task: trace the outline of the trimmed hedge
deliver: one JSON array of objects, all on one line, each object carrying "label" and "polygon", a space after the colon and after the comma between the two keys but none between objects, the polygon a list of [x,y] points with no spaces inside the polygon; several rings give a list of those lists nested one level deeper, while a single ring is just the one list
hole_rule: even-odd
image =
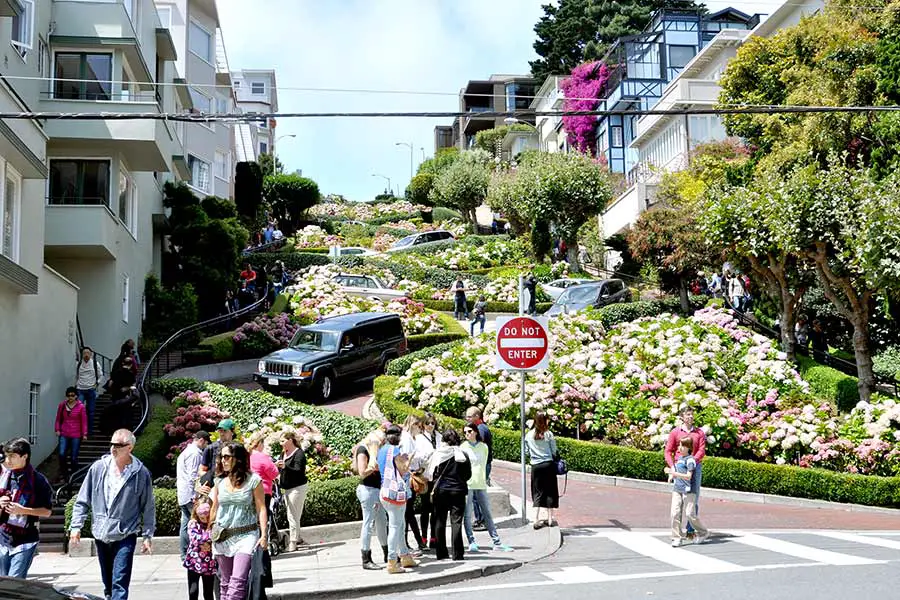
[{"label": "trimmed hedge", "polygon": [[170,401],[179,394],[188,390],[196,392],[201,392],[206,390],[207,383],[191,378],[170,378],[166,379],[160,378],[151,379],[150,386],[151,393],[156,393],[160,394]]},{"label": "trimmed hedge", "polygon": [[211,351],[210,357],[212,361],[217,362],[232,360],[235,353],[235,348],[233,338],[235,331],[226,332],[205,338],[198,345],[200,349],[207,348]]},{"label": "trimmed hedge", "polygon": [[438,206],[432,209],[432,214],[434,222],[439,222],[453,220],[462,221],[463,219],[461,213],[448,207]]},{"label": "trimmed hedge", "polygon": [[288,312],[289,308],[289,295],[283,293],[276,296],[275,300],[273,302],[268,314],[271,316],[276,316],[284,312]]},{"label": "trimmed hedge", "polygon": [[419,244],[391,252],[392,255],[415,254],[420,254],[425,255],[434,254],[454,246],[461,242],[455,239],[447,239]]},{"label": "trimmed hedge", "polygon": [[[515,314],[519,312],[519,307],[518,303],[506,302],[487,302],[486,309],[486,313],[510,313]],[[456,301],[450,300],[432,300],[421,300],[425,307],[433,310],[453,313]],[[551,307],[553,303],[536,303],[536,308],[539,313],[543,313]],[[467,299],[467,304],[470,311],[474,309],[475,299]]]},{"label": "trimmed hedge", "polygon": [[392,360],[389,364],[385,374],[392,376],[399,376],[408,371],[413,362],[441,355],[458,344],[461,340],[455,340],[425,347],[411,352],[399,358]]},{"label": "trimmed hedge", "polygon": [[846,374],[831,367],[819,364],[811,358],[797,355],[798,370],[803,378],[810,384],[810,390],[817,396],[833,402],[840,411],[847,412],[853,409],[859,401],[858,378]]},{"label": "trimmed hedge", "polygon": [[442,313],[436,314],[444,327],[444,331],[439,333],[428,333],[411,335],[407,337],[408,350],[412,352],[436,345],[463,339],[470,336],[459,323],[449,315]]},{"label": "trimmed hedge", "polygon": [[293,252],[277,251],[279,252],[257,253],[251,253],[245,260],[250,263],[255,267],[264,267],[269,274],[277,260],[283,261],[285,268],[292,271],[300,270],[317,265],[326,265],[332,262],[330,258],[325,254],[321,254],[304,252]]},{"label": "trimmed hedge", "polygon": [[154,476],[166,474],[170,471],[171,466],[166,458],[169,448],[163,427],[172,421],[175,415],[175,410],[171,405],[161,404],[151,407],[151,413],[147,424],[143,431],[138,437],[133,450],[133,455],[143,462]]},{"label": "trimmed hedge", "polygon": [[[841,473],[824,470],[754,462],[708,456],[703,463],[704,485],[715,488],[883,507],[900,507],[900,477],[882,477]],[[663,453],[606,444],[557,437],[560,452],[573,471],[654,481],[665,481]],[[393,422],[402,422],[408,414],[423,415],[421,411],[393,398],[399,378],[384,376],[375,380],[375,399],[382,413]],[[514,462],[519,462],[521,436],[520,432],[493,428],[493,457]],[[436,414],[440,426],[461,429],[464,421]]]},{"label": "trimmed hedge", "polygon": [[[359,478],[354,476],[335,480],[310,482],[303,513],[303,525],[308,526],[357,521],[362,519],[360,504],[356,496],[356,488],[359,482]],[[175,536],[179,535],[180,519],[180,509],[177,502],[177,490],[155,487],[154,491],[157,523],[155,536]],[[67,531],[71,521],[75,498],[71,498],[65,508],[65,526]],[[82,537],[91,537],[90,527],[91,515],[89,514],[82,531]],[[279,526],[286,527],[287,523],[283,507],[278,516]]]}]

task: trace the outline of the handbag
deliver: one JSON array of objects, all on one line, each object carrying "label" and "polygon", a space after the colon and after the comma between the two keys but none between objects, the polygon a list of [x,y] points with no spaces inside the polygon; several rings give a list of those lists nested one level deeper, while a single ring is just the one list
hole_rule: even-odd
[{"label": "handbag", "polygon": [[567,490],[568,471],[569,471],[567,463],[565,459],[561,458],[558,452],[553,455],[553,459],[556,468],[557,476],[565,476],[564,489],[561,495],[564,496]]},{"label": "handbag", "polygon": [[412,489],[415,494],[419,495],[423,493],[427,490],[428,485],[427,481],[424,476],[420,473],[415,473],[411,475],[410,481],[410,485]]},{"label": "handbag", "polygon": [[225,528],[217,523],[214,523],[210,531],[210,539],[214,542],[221,543],[232,537],[243,534],[252,532],[258,529],[258,524],[255,523],[245,526],[233,528]]}]

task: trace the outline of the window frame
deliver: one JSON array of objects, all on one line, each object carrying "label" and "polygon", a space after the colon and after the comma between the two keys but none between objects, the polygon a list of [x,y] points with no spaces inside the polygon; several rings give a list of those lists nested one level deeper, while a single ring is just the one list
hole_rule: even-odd
[{"label": "window frame", "polygon": [[129,321],[130,293],[130,279],[127,273],[123,273],[122,276],[122,321],[127,324]]},{"label": "window frame", "polygon": [[268,142],[264,141],[260,141],[259,144],[259,154],[261,155],[265,154],[269,154]]},{"label": "window frame", "polygon": [[[137,187],[134,177],[124,164],[120,162],[119,169],[117,191],[117,198],[118,202],[117,211],[117,217],[125,229],[129,231],[136,240],[137,228],[135,228],[137,199]],[[123,219],[123,207],[121,194],[121,183],[124,178],[126,185],[126,193],[124,209],[127,217]]]},{"label": "window frame", "polygon": [[[207,194],[211,194],[213,172],[211,163],[193,154],[188,154],[188,163],[191,173],[190,187],[196,190]],[[191,161],[195,161],[206,165],[208,173],[207,176],[207,189],[202,188],[197,185],[196,186],[193,162]]]},{"label": "window frame", "polygon": [[[214,162],[213,167],[214,175],[218,180],[228,181],[228,154],[220,150],[216,150],[214,154]],[[221,175],[219,172],[219,167],[221,164]],[[221,162],[218,160],[221,156]]]},{"label": "window frame", "polygon": [[[190,19],[188,30],[188,49],[190,53],[208,64],[213,65],[213,61],[215,57],[214,44],[214,35],[204,26],[194,19]],[[208,41],[207,56],[205,57],[197,53],[194,49],[192,41],[195,27],[207,36]]]},{"label": "window frame", "polygon": [[[51,57],[52,61],[51,70],[52,96],[53,100],[73,100],[99,102],[105,102],[114,101],[116,93],[111,82],[115,77],[114,71],[115,61],[114,53],[102,51],[59,50],[53,52]],[[108,86],[108,98],[87,98],[87,85],[89,81],[86,76],[87,56],[100,56],[109,57],[109,65],[110,81],[106,82]],[[77,98],[64,98],[59,95],[57,84],[61,80],[57,78],[57,61],[60,56],[77,56],[79,60],[79,73],[77,79],[79,79],[79,90]]]},{"label": "window frame", "polygon": [[[3,170],[3,187],[0,191],[0,253],[13,262],[18,264],[20,258],[22,195],[22,176],[10,166],[8,162],[3,161],[0,166]],[[10,213],[12,217],[12,222],[10,234],[10,253],[6,254],[3,249],[7,242],[6,237],[5,217],[8,205],[13,207]],[[11,180],[15,184],[16,196],[10,200],[6,183]]]},{"label": "window frame", "polygon": [[[115,214],[110,205],[113,195],[113,188],[112,167],[113,161],[112,157],[52,157],[48,159],[49,174],[47,180],[47,204],[50,206],[104,206],[110,213]],[[76,174],[76,178],[80,180],[77,185],[80,189],[81,195],[76,198],[82,201],[69,204],[53,202],[53,197],[51,193],[52,177],[52,168],[54,162],[99,163],[106,163],[108,171],[108,185],[106,190],[107,196],[105,202],[86,204],[83,202],[84,198],[84,173],[80,172]]]},{"label": "window frame", "polygon": [[[23,10],[21,15],[10,19],[11,24],[10,37],[10,44],[16,50],[16,54],[25,62],[27,54],[33,47],[34,41],[34,25],[35,5],[34,0],[20,0]],[[15,38],[16,33],[13,30],[17,22],[19,23],[19,35],[27,39],[19,40]]]},{"label": "window frame", "polygon": [[[251,95],[266,95],[266,82],[251,82]],[[256,91],[258,85],[262,87],[261,91]]]}]

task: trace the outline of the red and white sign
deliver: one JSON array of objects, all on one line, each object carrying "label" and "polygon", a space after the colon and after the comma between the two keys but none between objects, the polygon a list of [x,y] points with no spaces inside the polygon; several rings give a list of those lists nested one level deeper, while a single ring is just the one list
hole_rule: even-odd
[{"label": "red and white sign", "polygon": [[500,317],[496,319],[497,327],[496,350],[496,367],[503,370],[527,371],[545,369],[549,363],[549,352],[548,319],[544,317],[519,316],[515,317]]}]

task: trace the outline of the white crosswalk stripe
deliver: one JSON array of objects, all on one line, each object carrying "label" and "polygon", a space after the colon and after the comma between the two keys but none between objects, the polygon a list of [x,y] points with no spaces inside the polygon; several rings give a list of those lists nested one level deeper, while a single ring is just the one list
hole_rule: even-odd
[{"label": "white crosswalk stripe", "polygon": [[608,539],[625,548],[643,556],[686,570],[696,573],[715,573],[732,572],[742,570],[740,566],[729,562],[673,547],[658,537],[637,532],[613,532],[608,535]]},{"label": "white crosswalk stripe", "polygon": [[900,550],[900,540],[886,539],[870,535],[862,535],[848,532],[838,531],[822,531],[815,534],[829,538],[840,540],[892,549]]},{"label": "white crosswalk stripe", "polygon": [[787,555],[821,564],[836,566],[878,564],[884,562],[847,554],[840,553],[795,543],[772,537],[733,531],[734,536],[729,541],[738,543],[781,554]]}]

